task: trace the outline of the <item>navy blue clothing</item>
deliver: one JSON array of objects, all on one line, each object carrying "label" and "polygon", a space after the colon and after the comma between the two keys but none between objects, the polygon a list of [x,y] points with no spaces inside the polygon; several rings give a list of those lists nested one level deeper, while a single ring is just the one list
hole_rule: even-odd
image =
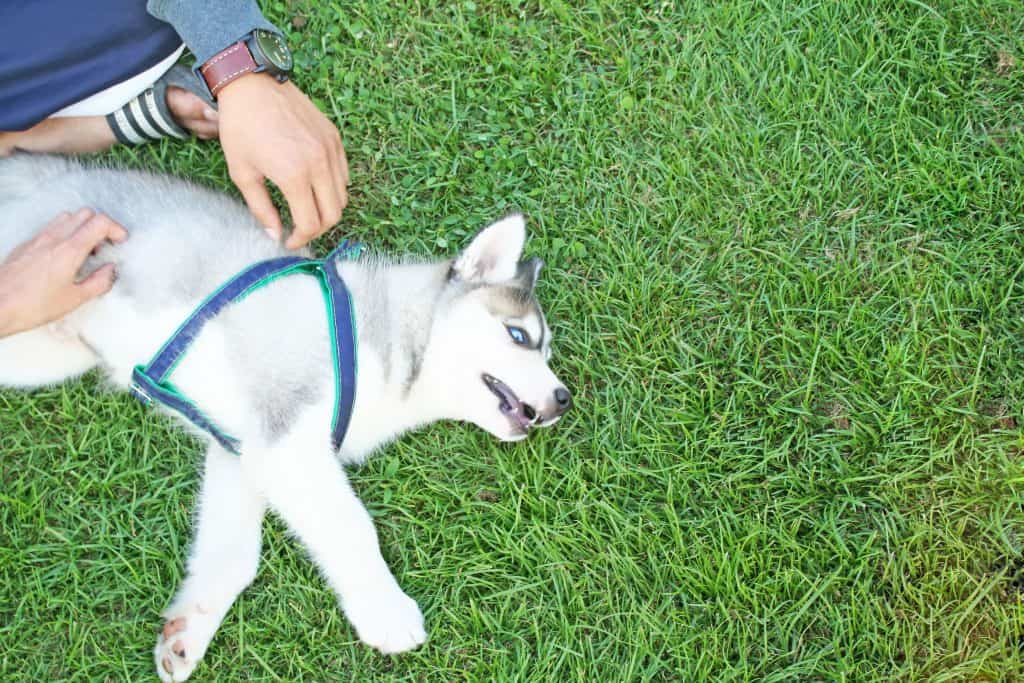
[{"label": "navy blue clothing", "polygon": [[0,131],[15,131],[27,129],[57,111],[153,67],[183,43],[173,26],[149,15],[144,1],[134,0],[0,0]]}]

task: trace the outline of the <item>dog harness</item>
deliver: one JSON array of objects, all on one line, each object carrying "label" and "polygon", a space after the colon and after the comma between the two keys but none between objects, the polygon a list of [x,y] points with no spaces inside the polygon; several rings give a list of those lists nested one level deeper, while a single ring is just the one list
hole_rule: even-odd
[{"label": "dog harness", "polygon": [[335,449],[340,448],[348,428],[355,396],[356,362],[356,329],[350,295],[337,271],[336,258],[353,259],[362,251],[362,244],[350,244],[347,240],[322,260],[299,257],[281,257],[257,263],[240,272],[209,296],[176,330],[147,365],[134,367],[131,390],[145,406],[157,402],[179,413],[197,427],[207,432],[229,452],[239,455],[240,441],[220,428],[170,381],[170,377],[205,324],[230,304],[240,301],[256,290],[281,277],[297,273],[318,276],[324,297],[329,325],[335,381],[335,405],[332,423],[332,441]]}]

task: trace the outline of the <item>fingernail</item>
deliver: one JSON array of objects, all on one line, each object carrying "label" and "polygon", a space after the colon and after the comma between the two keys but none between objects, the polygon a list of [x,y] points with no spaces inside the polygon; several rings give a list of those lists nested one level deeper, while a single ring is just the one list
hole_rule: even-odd
[{"label": "fingernail", "polygon": [[214,122],[218,121],[218,112],[211,107],[207,107],[204,111],[204,116],[206,120]]},{"label": "fingernail", "polygon": [[276,233],[272,230],[268,228],[265,231],[265,232],[271,240],[277,242],[278,240]]}]

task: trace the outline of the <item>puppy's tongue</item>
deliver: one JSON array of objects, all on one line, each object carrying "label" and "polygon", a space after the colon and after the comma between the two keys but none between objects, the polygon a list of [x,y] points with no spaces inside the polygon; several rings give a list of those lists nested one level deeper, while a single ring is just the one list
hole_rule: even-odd
[{"label": "puppy's tongue", "polygon": [[501,401],[500,408],[501,412],[517,422],[524,432],[528,431],[533,421],[527,417],[524,411],[523,404],[514,397],[511,403],[507,396]]},{"label": "puppy's tongue", "polygon": [[510,388],[503,382],[489,375],[485,375],[484,379],[490,388],[492,392],[498,396],[500,400],[499,408],[501,412],[514,421],[522,428],[524,432],[528,430],[533,421],[525,414],[524,405]]}]

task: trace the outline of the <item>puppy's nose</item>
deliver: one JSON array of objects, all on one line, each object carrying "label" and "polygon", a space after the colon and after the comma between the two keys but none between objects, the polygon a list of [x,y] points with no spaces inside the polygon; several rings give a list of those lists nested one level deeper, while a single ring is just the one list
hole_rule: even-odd
[{"label": "puppy's nose", "polygon": [[554,392],[554,396],[558,415],[562,415],[568,410],[572,403],[571,394],[565,387],[559,387]]}]

